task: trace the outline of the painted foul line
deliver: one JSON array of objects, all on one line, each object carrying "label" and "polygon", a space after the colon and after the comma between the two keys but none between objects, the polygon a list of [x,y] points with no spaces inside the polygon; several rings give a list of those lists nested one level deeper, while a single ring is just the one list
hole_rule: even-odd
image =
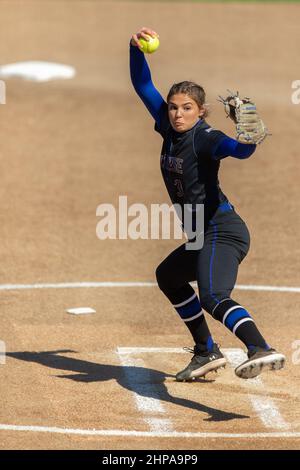
[{"label": "painted foul line", "polygon": [[6,424],[0,424],[0,431],[38,432],[90,436],[117,436],[130,437],[177,438],[201,438],[205,439],[210,438],[214,439],[218,438],[225,439],[234,439],[243,438],[247,439],[252,438],[292,438],[296,439],[300,438],[300,432],[276,432],[254,433],[241,433],[195,432],[181,432],[173,431],[169,432],[155,431],[116,430],[109,429],[105,430],[87,429],[83,429],[61,428],[57,427],[35,426],[12,425]]},{"label": "painted foul line", "polygon": [[[280,430],[286,430],[290,429],[290,425],[284,420],[273,400],[265,394],[256,394],[255,392],[261,392],[265,389],[261,378],[257,377],[252,379],[241,379],[241,385],[249,390],[248,396],[253,408],[261,420],[265,427]],[[225,349],[224,353],[230,363],[234,368],[236,367],[247,359],[246,353],[240,349]]]},{"label": "painted foul line", "polygon": [[171,421],[165,417],[166,411],[164,406],[160,401],[160,393],[159,386],[154,383],[148,370],[144,362],[141,358],[134,358],[129,354],[124,354],[124,352],[119,354],[119,358],[122,365],[125,376],[128,383],[128,387],[132,390],[138,411],[142,413],[144,421],[146,422],[152,432],[173,432],[173,427]]},{"label": "painted foul line", "polygon": [[[0,290],[17,290],[40,289],[57,289],[96,288],[105,287],[103,288],[112,287],[153,287],[158,285],[154,282],[66,282],[64,283],[50,283],[28,284],[0,284]],[[282,292],[289,292],[300,293],[300,287],[275,286],[255,285],[236,285],[234,289],[245,290],[259,291]],[[192,283],[193,286],[196,286],[196,283]]]},{"label": "painted foul line", "polygon": [[[290,426],[282,417],[274,401],[264,393],[263,395],[259,395],[264,389],[263,383],[260,377],[246,380],[240,379],[240,384],[249,390],[248,397],[253,408],[264,426],[268,428],[280,430],[286,430],[290,429]],[[121,361],[124,356],[128,362],[131,356],[135,354],[154,353],[186,353],[183,349],[177,348],[163,348],[121,347],[116,349]],[[221,349],[231,366],[234,368],[246,360],[247,356],[245,352],[238,348],[230,348],[226,349]],[[145,397],[139,397],[143,400]],[[159,401],[159,396],[157,398]]]}]

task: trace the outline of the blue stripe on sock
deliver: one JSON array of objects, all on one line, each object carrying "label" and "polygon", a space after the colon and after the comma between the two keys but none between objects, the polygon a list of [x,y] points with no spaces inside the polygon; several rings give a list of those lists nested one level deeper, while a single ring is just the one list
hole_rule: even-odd
[{"label": "blue stripe on sock", "polygon": [[234,326],[237,322],[238,321],[244,318],[251,318],[251,317],[247,311],[243,308],[242,307],[238,309],[236,309],[230,313],[227,317],[225,321],[225,326],[231,330],[232,331]]},{"label": "blue stripe on sock", "polygon": [[[251,345],[247,345],[248,350],[251,351],[258,346],[254,345],[250,344]],[[268,350],[271,349],[271,348],[266,342],[264,348],[264,349]]]},{"label": "blue stripe on sock", "polygon": [[209,336],[207,340],[207,349],[208,351],[212,351],[213,350],[213,346],[214,344],[213,340],[211,336]]},{"label": "blue stripe on sock", "polygon": [[201,308],[201,306],[198,298],[196,296],[192,301],[185,305],[181,307],[177,307],[176,310],[182,319],[187,319],[194,316],[195,315],[200,312]]}]

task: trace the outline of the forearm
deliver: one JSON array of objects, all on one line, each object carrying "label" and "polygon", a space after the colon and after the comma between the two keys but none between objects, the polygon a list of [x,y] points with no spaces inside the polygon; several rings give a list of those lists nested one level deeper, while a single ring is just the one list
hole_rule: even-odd
[{"label": "forearm", "polygon": [[138,95],[141,99],[154,119],[159,124],[162,107],[164,101],[162,97],[153,84],[151,77],[151,73],[143,53],[137,47],[130,45],[130,74],[132,83]]},{"label": "forearm", "polygon": [[228,137],[224,137],[218,145],[214,150],[214,155],[212,156],[216,159],[220,159],[229,156],[240,159],[245,159],[250,157],[254,152],[256,148],[256,144],[244,144],[237,141]]}]

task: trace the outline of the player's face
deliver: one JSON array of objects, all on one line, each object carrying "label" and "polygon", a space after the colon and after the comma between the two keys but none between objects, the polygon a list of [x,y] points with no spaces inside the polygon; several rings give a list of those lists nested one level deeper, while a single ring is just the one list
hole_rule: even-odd
[{"label": "player's face", "polygon": [[198,104],[188,95],[179,93],[171,96],[168,103],[168,111],[170,122],[174,130],[178,132],[184,132],[192,128],[204,113],[204,108],[199,108]]}]

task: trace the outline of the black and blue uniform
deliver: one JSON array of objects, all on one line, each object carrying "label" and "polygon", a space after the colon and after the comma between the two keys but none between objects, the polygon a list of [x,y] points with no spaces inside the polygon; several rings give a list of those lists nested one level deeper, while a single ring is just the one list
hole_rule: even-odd
[{"label": "black and blue uniform", "polygon": [[[255,150],[256,145],[242,144],[210,126],[204,119],[200,119],[192,128],[184,132],[176,132],[171,126],[168,115],[168,106],[153,84],[149,68],[143,53],[136,47],[130,45],[130,69],[132,82],[136,91],[155,120],[155,130],[162,136],[163,140],[160,162],[162,175],[172,203],[180,206],[204,204],[204,244],[200,250],[187,250],[184,243],[174,251],[158,266],[156,274],[159,287],[168,298],[182,319],[190,330],[197,345],[204,350],[212,348],[213,342],[204,317],[203,309],[220,321],[243,341],[250,350],[253,346],[268,347],[247,310],[230,297],[236,281],[239,265],[249,250],[250,238],[246,224],[236,212],[233,206],[220,188],[218,174],[221,159],[230,156],[240,159],[248,158]],[[199,298],[189,282],[197,280],[199,292]]]},{"label": "black and blue uniform", "polygon": [[232,139],[228,138],[224,133],[209,126],[205,121],[201,119],[195,124],[193,128],[185,132],[176,132],[171,126],[168,116],[167,104],[165,102],[162,107],[159,122],[155,124],[155,130],[160,133],[163,138],[163,143],[160,163],[163,178],[170,197],[173,204],[179,204],[182,208],[183,213],[184,204],[188,204],[192,207],[196,207],[196,204],[204,204],[204,212],[205,228],[221,204],[224,211],[232,209],[227,198],[220,188],[218,178],[218,173],[220,165],[220,157],[216,157],[216,148],[220,154],[219,145],[222,144],[221,152],[230,152],[230,148],[225,147]]}]

